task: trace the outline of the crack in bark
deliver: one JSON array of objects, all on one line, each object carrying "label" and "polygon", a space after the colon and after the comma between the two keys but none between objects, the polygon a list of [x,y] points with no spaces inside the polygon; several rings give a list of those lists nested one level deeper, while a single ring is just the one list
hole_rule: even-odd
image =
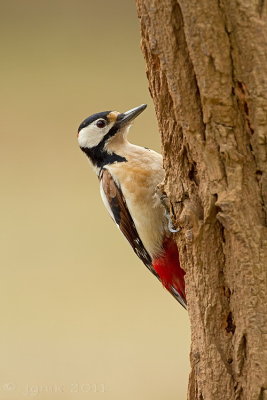
[{"label": "crack in bark", "polygon": [[240,105],[243,112],[242,114],[245,116],[245,120],[247,124],[248,128],[248,130],[252,136],[254,134],[254,130],[251,123],[250,118],[249,108],[248,101],[249,95],[246,88],[245,84],[242,82],[237,80],[236,82],[236,86],[234,89],[234,94],[236,97]]},{"label": "crack in bark", "polygon": [[227,327],[225,328],[228,333],[230,333],[230,331],[233,335],[235,332],[236,327],[233,321],[233,316],[231,311],[230,311],[227,317]]},{"label": "crack in bark", "polygon": [[237,359],[236,364],[237,362],[236,368],[237,366],[237,372],[240,377],[242,375],[242,371],[244,367],[244,365],[247,359],[247,341],[246,334],[243,334],[241,338],[239,340],[237,348]]}]

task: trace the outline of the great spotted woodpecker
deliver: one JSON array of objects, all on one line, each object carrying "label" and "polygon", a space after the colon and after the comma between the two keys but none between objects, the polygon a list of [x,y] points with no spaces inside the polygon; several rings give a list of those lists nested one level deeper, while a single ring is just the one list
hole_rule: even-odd
[{"label": "great spotted woodpecker", "polygon": [[163,205],[157,192],[157,185],[163,181],[164,175],[162,156],[154,151],[149,149],[131,144],[127,139],[127,135],[132,122],[147,106],[142,105],[123,113],[112,111],[106,111],[95,114],[85,119],[78,128],[78,140],[80,148],[86,155],[97,173],[100,183],[100,193],[105,206],[112,218],[131,245],[134,251],[147,267],[162,283],[169,292],[186,308],[186,302],[184,276],[185,272],[180,266],[178,250],[169,228],[168,219]]}]

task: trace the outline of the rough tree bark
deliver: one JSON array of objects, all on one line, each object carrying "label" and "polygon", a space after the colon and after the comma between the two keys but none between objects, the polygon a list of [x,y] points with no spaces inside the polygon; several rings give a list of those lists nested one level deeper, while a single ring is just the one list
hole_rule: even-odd
[{"label": "rough tree bark", "polygon": [[174,220],[183,229],[176,235],[182,264],[186,272],[187,295],[192,332],[191,363],[192,368],[189,380],[188,400],[232,399],[267,400],[267,123],[267,10],[265,0],[221,0],[217,1],[201,0],[136,0],[139,17],[141,21],[142,49],[145,55],[150,91],[154,101],[161,134],[166,174],[164,189],[170,199]]}]

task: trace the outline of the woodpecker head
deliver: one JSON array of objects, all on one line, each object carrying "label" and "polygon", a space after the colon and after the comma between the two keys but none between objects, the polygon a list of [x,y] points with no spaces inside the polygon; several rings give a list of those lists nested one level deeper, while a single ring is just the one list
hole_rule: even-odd
[{"label": "woodpecker head", "polygon": [[78,129],[78,141],[81,148],[87,154],[91,153],[108,152],[108,145],[115,136],[122,135],[122,136],[126,134],[132,122],[147,106],[143,104],[124,113],[120,113],[116,111],[106,111],[95,114],[85,119],[80,125]]}]

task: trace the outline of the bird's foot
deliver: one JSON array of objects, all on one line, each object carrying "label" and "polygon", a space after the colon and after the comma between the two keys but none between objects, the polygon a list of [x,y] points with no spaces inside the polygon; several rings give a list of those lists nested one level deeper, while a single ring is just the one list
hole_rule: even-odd
[{"label": "bird's foot", "polygon": [[165,207],[165,211],[164,214],[166,217],[168,221],[168,230],[172,233],[176,233],[180,231],[182,229],[179,227],[176,228],[173,223],[171,216],[168,210]]},{"label": "bird's foot", "polygon": [[[157,193],[159,196],[161,204],[164,206],[164,214],[168,221],[168,230],[172,233],[176,233],[180,231],[181,229],[180,227],[176,227],[173,222],[172,218],[173,212],[173,208],[167,195],[163,190],[163,185],[159,184],[157,188]],[[172,210],[172,213],[169,211]]]}]

